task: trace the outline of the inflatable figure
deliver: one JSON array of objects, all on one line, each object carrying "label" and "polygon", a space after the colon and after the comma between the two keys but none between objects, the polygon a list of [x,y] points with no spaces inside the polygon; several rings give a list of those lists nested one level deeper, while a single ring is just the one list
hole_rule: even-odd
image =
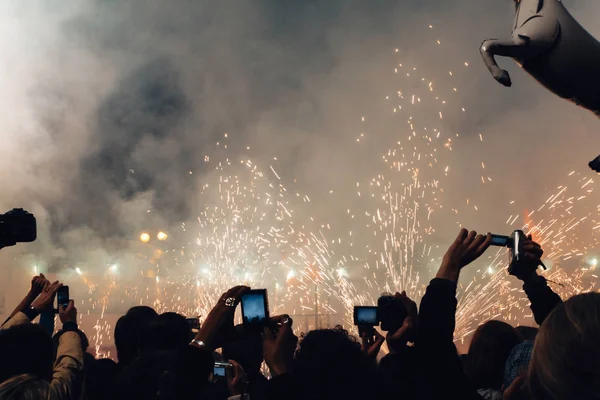
[{"label": "inflatable figure", "polygon": [[[495,56],[511,57],[526,71],[545,87],[557,95],[593,112],[600,118],[600,42],[584,29],[565,8],[560,0],[514,0],[516,9],[515,21],[512,32],[512,39],[504,40],[491,39],[484,41],[480,49],[485,64],[496,80],[505,86],[511,86],[511,80],[508,72],[500,68],[495,60]],[[600,172],[600,156],[589,164],[595,171]]]}]

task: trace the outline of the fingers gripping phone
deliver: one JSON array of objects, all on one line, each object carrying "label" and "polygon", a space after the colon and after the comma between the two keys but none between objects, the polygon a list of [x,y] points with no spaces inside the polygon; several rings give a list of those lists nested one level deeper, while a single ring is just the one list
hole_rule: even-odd
[{"label": "fingers gripping phone", "polygon": [[354,306],[354,324],[358,327],[359,333],[361,337],[364,332],[368,337],[372,337],[374,334],[374,327],[379,325],[378,310],[378,306]]},{"label": "fingers gripping phone", "polygon": [[250,328],[262,328],[268,325],[269,321],[269,312],[267,290],[265,289],[259,289],[257,290],[252,290],[242,296],[241,304],[243,323],[244,326]]},{"label": "fingers gripping phone", "polygon": [[58,289],[56,299],[57,297],[57,308],[62,305],[65,309],[68,306],[69,302],[69,287],[67,286],[63,286]]}]

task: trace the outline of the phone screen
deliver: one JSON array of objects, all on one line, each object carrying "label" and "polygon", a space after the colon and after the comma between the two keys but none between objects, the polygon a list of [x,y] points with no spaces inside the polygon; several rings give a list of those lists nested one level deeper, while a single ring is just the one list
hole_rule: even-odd
[{"label": "phone screen", "polygon": [[57,305],[67,307],[69,303],[69,287],[67,286],[63,286],[58,289],[57,294]]},{"label": "phone screen", "polygon": [[494,246],[506,247],[509,243],[510,237],[503,235],[497,235],[493,234],[492,237],[491,245]]},{"label": "phone screen", "polygon": [[213,374],[215,378],[225,378],[226,376],[226,366],[216,365],[214,367]]},{"label": "phone screen", "polygon": [[364,325],[375,326],[379,324],[378,317],[377,306],[355,306],[354,311],[354,322],[356,326]]},{"label": "phone screen", "polygon": [[241,301],[243,321],[244,325],[266,325],[269,318],[267,294],[266,288],[259,290],[253,290],[242,297]]}]

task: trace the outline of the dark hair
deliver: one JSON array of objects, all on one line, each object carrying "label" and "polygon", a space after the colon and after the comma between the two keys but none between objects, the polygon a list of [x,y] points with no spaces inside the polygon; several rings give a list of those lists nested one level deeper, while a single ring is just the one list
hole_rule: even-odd
[{"label": "dark hair", "polygon": [[308,399],[356,398],[368,398],[372,396],[372,387],[374,380],[375,366],[362,351],[359,343],[344,330],[336,329],[332,330],[317,330],[309,332],[299,346],[294,363],[294,374],[300,384],[301,398]]},{"label": "dark hair", "polygon": [[126,315],[119,318],[115,327],[114,338],[119,364],[126,365],[130,364],[139,354],[139,343],[140,333],[144,331],[150,323],[158,314],[152,308],[145,306],[137,306],[130,309]]},{"label": "dark hair", "polygon": [[191,329],[187,322],[185,317],[179,314],[172,312],[166,312],[153,319],[148,326],[146,332],[140,339],[139,345],[141,354],[148,352],[166,350],[175,350],[181,346],[189,344],[191,337]]},{"label": "dark hair", "polygon": [[16,375],[29,374],[35,377],[49,381],[52,379],[52,369],[54,358],[54,350],[52,340],[50,336],[41,325],[35,324],[24,324],[0,331],[0,361],[0,383]]},{"label": "dark hair", "polygon": [[519,326],[514,329],[521,335],[521,336],[523,340],[528,341],[534,341],[538,333],[539,329],[534,327],[524,326]]},{"label": "dark hair", "polygon": [[501,321],[491,320],[478,327],[473,336],[466,361],[465,367],[465,371],[474,386],[481,389],[491,389],[500,390],[502,386],[506,361],[512,349],[521,342],[520,334],[510,325]]},{"label": "dark hair", "polygon": [[13,377],[5,381],[0,384],[0,400],[36,400],[48,398],[50,391],[50,385],[48,381],[29,374],[22,374]]},{"label": "dark hair", "polygon": [[88,400],[95,400],[108,399],[109,395],[113,393],[115,383],[119,370],[117,364],[111,359],[104,358],[96,360],[90,365],[86,365],[87,372],[85,374],[85,387]]},{"label": "dark hair", "polygon": [[263,354],[262,337],[259,335],[248,335],[245,339],[225,345],[222,349],[223,360],[234,360],[239,363],[247,374],[252,375],[256,373],[260,373],[260,369],[263,361]]}]

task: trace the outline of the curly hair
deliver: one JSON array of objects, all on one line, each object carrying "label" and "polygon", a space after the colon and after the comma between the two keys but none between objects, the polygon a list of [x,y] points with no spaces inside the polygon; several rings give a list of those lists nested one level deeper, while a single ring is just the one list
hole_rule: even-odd
[{"label": "curly hair", "polygon": [[294,374],[300,383],[301,398],[310,399],[353,398],[357,396],[367,398],[372,394],[372,384],[375,371],[375,366],[362,351],[360,344],[355,337],[349,335],[347,330],[340,329],[324,329],[309,332],[299,346],[294,363]]}]

